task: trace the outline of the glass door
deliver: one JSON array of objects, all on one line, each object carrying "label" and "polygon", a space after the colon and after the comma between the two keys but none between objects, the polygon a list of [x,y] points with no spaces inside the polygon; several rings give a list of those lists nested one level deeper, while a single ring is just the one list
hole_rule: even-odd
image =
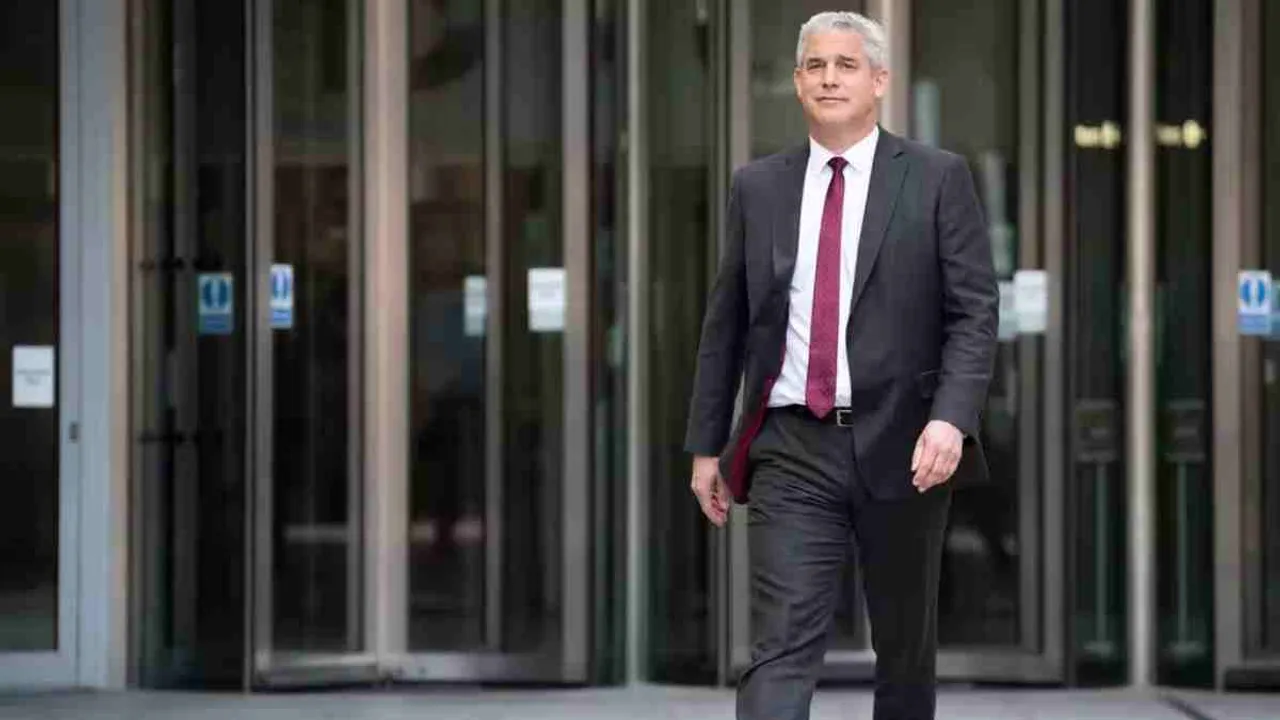
[{"label": "glass door", "polygon": [[5,500],[0,509],[0,624],[0,675],[13,685],[75,684],[77,475],[74,427],[77,315],[74,291],[80,284],[74,269],[79,252],[61,237],[63,145],[58,128],[69,138],[75,130],[59,121],[62,94],[75,91],[62,83],[62,58],[76,55],[61,43],[64,18],[57,2],[0,4],[0,125],[0,375],[8,384],[0,408],[0,476],[5,479]]},{"label": "glass door", "polygon": [[133,257],[134,467],[134,671],[141,686],[223,688],[368,676],[375,665],[365,651],[359,456],[360,289],[358,69],[360,3],[355,0],[258,0],[229,5],[224,0],[132,0],[134,203]]},{"label": "glass door", "polygon": [[610,558],[611,539],[593,535],[600,517],[592,514],[609,496],[605,475],[591,477],[597,439],[608,436],[594,425],[593,384],[591,341],[594,261],[608,257],[607,237],[593,238],[593,222],[604,218],[591,183],[610,179],[609,169],[592,178],[590,80],[609,66],[588,62],[594,21],[607,19],[609,3],[584,0],[495,0],[467,3],[408,0],[407,267],[407,482],[395,490],[399,519],[385,531],[404,534],[381,541],[406,550],[390,599],[393,654],[386,659],[391,676],[404,680],[584,682],[593,674],[592,628],[603,612],[591,602],[597,567]]},{"label": "glass door", "polygon": [[133,554],[134,676],[143,687],[240,687],[244,684],[248,586],[246,476],[249,425],[248,322],[252,315],[246,290],[248,154],[246,72],[248,53],[246,5],[231,13],[223,0],[135,0],[129,9],[133,18],[132,133],[135,230],[132,234],[133,384]]},{"label": "glass door", "polygon": [[1065,226],[1064,310],[1066,331],[1067,439],[1067,573],[1069,681],[1082,684],[1115,682],[1123,677],[1127,652],[1126,569],[1127,465],[1124,452],[1125,243],[1126,163],[1122,130],[1127,124],[1127,56],[1129,25],[1126,5],[1103,0],[1064,3],[1066,100],[1068,131],[1063,182]]},{"label": "glass door", "polygon": [[254,681],[272,684],[373,678],[378,666],[366,640],[361,454],[362,260],[360,81],[363,4],[358,0],[259,0],[251,4],[252,150],[250,212],[253,223],[246,276],[246,323],[253,388],[251,488],[253,590],[252,635]]}]

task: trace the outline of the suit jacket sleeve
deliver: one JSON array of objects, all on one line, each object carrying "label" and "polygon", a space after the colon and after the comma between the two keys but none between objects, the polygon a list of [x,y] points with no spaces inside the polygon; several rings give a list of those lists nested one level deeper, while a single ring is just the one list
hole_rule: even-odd
[{"label": "suit jacket sleeve", "polygon": [[719,456],[728,438],[742,366],[748,315],[744,242],[745,238],[741,208],[741,181],[739,172],[735,172],[730,190],[726,219],[726,232],[718,271],[709,296],[703,321],[686,434],[685,450],[695,455]]},{"label": "suit jacket sleeve", "polygon": [[943,339],[939,383],[932,407],[932,418],[946,421],[958,428],[969,439],[977,437],[993,369],[996,349],[999,299],[988,232],[967,163],[962,157],[954,156],[943,174],[937,214],[939,253],[942,283]]}]

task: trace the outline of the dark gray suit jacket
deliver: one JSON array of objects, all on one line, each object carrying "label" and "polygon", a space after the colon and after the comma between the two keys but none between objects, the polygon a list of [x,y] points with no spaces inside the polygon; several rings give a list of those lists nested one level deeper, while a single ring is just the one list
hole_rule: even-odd
[{"label": "dark gray suit jacket", "polygon": [[[952,483],[984,481],[988,473],[978,432],[995,358],[999,298],[987,228],[967,163],[960,156],[900,138],[881,129],[872,169],[846,333],[857,467],[875,497],[902,497],[912,492],[910,464],[917,437],[930,419],[947,420],[965,434],[964,453]],[[751,470],[747,451],[762,422],[773,383],[782,369],[789,312],[789,289],[797,251],[799,218],[808,154],[808,144],[751,163],[734,172],[729,200],[723,253],[704,319],[684,449],[696,455],[720,456],[720,468],[736,502],[748,500]],[[742,384],[742,412],[734,419],[739,380]]]}]

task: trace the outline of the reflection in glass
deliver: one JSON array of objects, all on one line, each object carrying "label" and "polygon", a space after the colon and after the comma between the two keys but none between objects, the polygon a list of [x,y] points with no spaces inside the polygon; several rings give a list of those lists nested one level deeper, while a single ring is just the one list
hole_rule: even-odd
[{"label": "reflection in glass", "polygon": [[[560,513],[563,464],[563,321],[530,311],[531,288],[540,278],[557,278],[563,266],[561,159],[561,8],[559,0],[507,0],[497,18],[483,15],[483,5],[417,0],[411,4],[411,197],[412,399],[410,518],[410,650],[481,649],[509,652],[555,651],[560,639],[562,550]],[[501,303],[501,387],[488,384],[489,302]],[[498,33],[501,92],[498,108],[485,107],[487,33]],[[486,405],[493,392],[501,392],[500,453],[486,457]],[[489,463],[500,463],[500,517],[487,517]],[[501,218],[500,258],[487,257],[486,211]],[[499,120],[499,147],[486,147],[487,123]],[[487,573],[493,551],[501,558],[494,589]],[[493,532],[487,524],[496,518],[502,532]]]},{"label": "reflection in glass", "polygon": [[[139,464],[135,583],[140,611],[139,683],[147,687],[242,687],[246,630],[243,615],[226,609],[245,607],[244,571],[246,534],[245,447],[247,412],[247,312],[243,293],[246,262],[246,17],[226,10],[224,0],[148,1],[138,6],[140,29],[134,36],[139,70],[132,111],[138,119],[132,185],[139,193],[134,245],[137,315],[131,351],[137,383],[133,419],[137,430],[134,454]],[[236,290],[231,334],[199,336],[194,301],[197,274],[203,272],[231,273]]]},{"label": "reflection in glass", "polygon": [[411,408],[409,519],[409,650],[476,650],[485,644],[485,523],[486,481],[485,430],[488,275],[485,233],[485,139],[484,110],[485,48],[483,4],[412,0],[410,8],[409,180],[410,212],[409,288],[411,301],[410,368]]},{"label": "reflection in glass", "polygon": [[[956,3],[951,0],[914,0],[912,12],[912,134],[917,140],[961,154],[968,159],[987,218],[997,276],[1001,282],[1011,282],[1018,266],[1019,110],[1020,1],[996,0],[976,3]],[[991,473],[991,484],[960,489],[954,495],[945,545],[939,597],[939,641],[942,646],[1018,645],[1021,641],[1021,575],[1019,553],[1020,374],[1032,369],[1020,367],[1017,336],[1002,332],[982,428],[983,442]]]},{"label": "reflection in glass", "polygon": [[586,522],[586,518],[560,518],[563,459],[563,323],[530,310],[536,274],[563,269],[561,151],[562,123],[561,0],[506,0],[502,17],[503,135],[502,153],[504,256],[503,319],[503,476],[502,651],[516,652],[549,649],[559,643],[562,559],[561,521]]},{"label": "reflection in glass", "polygon": [[[1211,328],[1210,297],[1212,250],[1212,140],[1197,138],[1194,147],[1169,143],[1166,132],[1156,148],[1156,384],[1159,412],[1157,416],[1157,642],[1158,646],[1157,683],[1207,686],[1213,684],[1212,627],[1213,600],[1212,527],[1213,496],[1209,436]],[[1156,69],[1156,126],[1181,128],[1188,121],[1210,128],[1213,97],[1213,3],[1209,0],[1187,0],[1162,6],[1155,16]]]},{"label": "reflection in glass", "polygon": [[293,266],[294,319],[291,328],[273,330],[274,387],[273,648],[278,651],[351,651],[360,645],[355,588],[359,587],[359,507],[352,504],[350,438],[358,430],[349,414],[352,365],[352,249],[359,237],[352,237],[355,198],[350,195],[351,156],[357,138],[352,126],[351,95],[358,91],[349,53],[351,11],[346,0],[276,0],[273,31],[275,152],[274,182],[275,224],[274,262]]},{"label": "reflection in glass", "polygon": [[599,609],[593,626],[594,654],[602,682],[621,681],[626,659],[626,546],[625,539],[627,486],[627,375],[626,340],[628,273],[624,223],[625,192],[620,139],[626,96],[625,3],[620,0],[594,0],[591,53],[592,193],[594,248],[591,348],[593,368],[594,435],[592,472],[594,493],[592,538],[594,565],[593,595]]},{"label": "reflection in glass", "polygon": [[[53,349],[55,401],[57,349],[59,334],[58,122],[59,110],[59,37],[58,2],[7,2],[0,5],[0,129],[0,378],[13,378],[14,347],[39,346]],[[0,505],[0,628],[0,651],[55,650],[57,645],[59,488],[58,407],[15,407],[7,391],[0,407],[0,478],[4,478],[4,501]]]},{"label": "reflection in glass", "polygon": [[651,672],[656,680],[704,682],[715,677],[716,666],[708,526],[696,503],[690,501],[687,484],[675,481],[688,476],[690,459],[683,449],[692,379],[713,251],[711,192],[713,153],[717,135],[713,130],[714,88],[711,42],[714,21],[701,5],[678,0],[658,0],[647,4],[645,45],[658,51],[645,53],[648,141],[648,250],[649,285],[646,289],[650,330],[648,348],[649,386],[649,522],[647,542],[650,561],[648,597]]}]

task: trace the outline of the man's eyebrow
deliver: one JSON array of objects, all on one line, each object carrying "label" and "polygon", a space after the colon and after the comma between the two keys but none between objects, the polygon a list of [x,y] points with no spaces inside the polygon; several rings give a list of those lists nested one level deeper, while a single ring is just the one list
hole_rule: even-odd
[{"label": "man's eyebrow", "polygon": [[[837,54],[834,59],[852,62],[857,62],[857,57],[841,54]],[[806,64],[816,61],[820,61],[824,62],[828,59],[824,56],[818,55],[814,55],[809,57],[805,60]]]}]

